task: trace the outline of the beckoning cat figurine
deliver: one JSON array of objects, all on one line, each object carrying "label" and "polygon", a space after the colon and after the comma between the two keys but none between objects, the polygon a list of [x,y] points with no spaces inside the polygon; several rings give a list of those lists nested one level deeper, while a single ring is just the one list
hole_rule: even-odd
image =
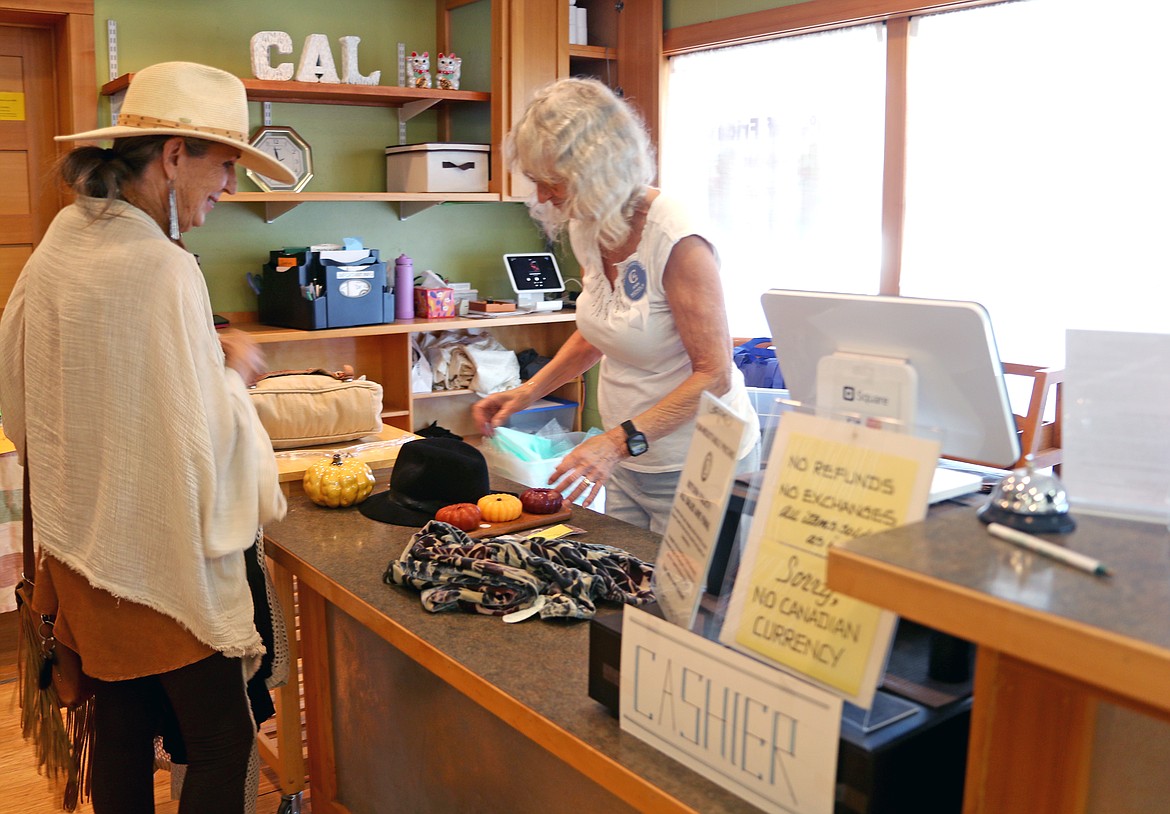
[{"label": "beckoning cat figurine", "polygon": [[458,90],[460,84],[461,66],[462,60],[453,53],[446,54],[439,52],[437,57],[436,86],[441,89]]},{"label": "beckoning cat figurine", "polygon": [[420,55],[416,52],[412,51],[407,61],[408,77],[407,86],[418,88],[432,88],[432,81],[430,67],[429,52],[424,52]]}]

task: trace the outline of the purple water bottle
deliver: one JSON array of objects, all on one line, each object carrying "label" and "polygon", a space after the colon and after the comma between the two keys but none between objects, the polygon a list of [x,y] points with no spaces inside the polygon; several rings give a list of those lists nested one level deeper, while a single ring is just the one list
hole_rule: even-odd
[{"label": "purple water bottle", "polygon": [[414,319],[414,285],[413,262],[409,256],[402,254],[395,260],[395,319]]}]

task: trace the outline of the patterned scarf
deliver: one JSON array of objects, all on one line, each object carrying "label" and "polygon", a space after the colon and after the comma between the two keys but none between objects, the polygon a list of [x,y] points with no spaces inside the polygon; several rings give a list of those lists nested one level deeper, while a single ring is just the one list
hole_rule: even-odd
[{"label": "patterned scarf", "polygon": [[641,606],[654,601],[651,584],[654,567],[617,548],[562,539],[552,540],[511,534],[477,541],[450,524],[432,520],[411,538],[399,558],[390,562],[383,578],[387,584],[409,585],[421,591],[422,605],[431,612],[461,610],[501,616],[531,606],[541,594],[548,599],[538,613],[543,618],[589,619],[594,616],[599,599]]}]

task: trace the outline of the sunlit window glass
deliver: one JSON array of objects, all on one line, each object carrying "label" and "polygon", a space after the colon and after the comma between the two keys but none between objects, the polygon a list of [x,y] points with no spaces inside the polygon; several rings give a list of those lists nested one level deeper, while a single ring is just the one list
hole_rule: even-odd
[{"label": "sunlit window glass", "polygon": [[885,64],[884,25],[870,25],[672,57],[662,140],[662,187],[682,197],[694,211],[709,220],[721,259],[730,330],[734,336],[766,336],[769,332],[760,307],[760,293],[774,287],[876,293],[879,282]]},{"label": "sunlit window glass", "polygon": [[989,307],[1003,359],[1040,364],[1062,364],[1065,327],[1166,331],[1170,273],[1166,236],[1170,231],[1170,111],[1165,100],[1170,71],[1170,50],[1164,44],[1170,25],[1170,4],[1135,0],[1026,0],[918,18],[912,28],[909,56],[906,222],[901,294],[977,300]]}]

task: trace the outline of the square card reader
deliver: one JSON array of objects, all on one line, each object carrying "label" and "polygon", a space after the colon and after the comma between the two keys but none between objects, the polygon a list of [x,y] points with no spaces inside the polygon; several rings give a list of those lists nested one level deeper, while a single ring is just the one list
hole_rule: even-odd
[{"label": "square card reader", "polygon": [[546,293],[562,293],[566,288],[554,255],[550,253],[527,253],[523,254],[505,254],[503,258],[509,282],[517,297],[517,311],[548,311],[561,310],[564,302],[560,299],[545,300]]}]

